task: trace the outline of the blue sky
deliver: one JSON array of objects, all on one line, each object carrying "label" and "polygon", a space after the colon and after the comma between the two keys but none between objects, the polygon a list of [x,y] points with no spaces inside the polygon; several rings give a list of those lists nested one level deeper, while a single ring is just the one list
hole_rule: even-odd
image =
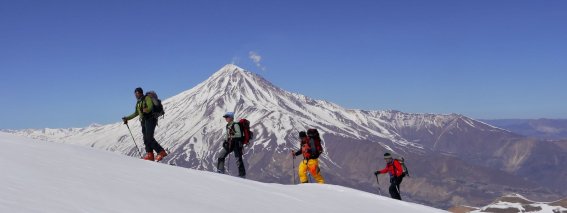
[{"label": "blue sky", "polygon": [[[136,86],[156,90],[163,97],[170,97],[197,85],[225,64],[235,61],[243,68],[256,72],[283,89],[334,102],[345,107],[372,110],[392,109],[415,113],[459,113],[475,118],[567,118],[567,1],[556,0],[528,1],[486,0],[464,1],[380,1],[207,1],[203,0],[187,1],[2,1],[0,5],[0,62],[1,128],[83,127],[93,123],[105,124],[119,121],[122,116],[131,113],[134,105],[133,90]],[[258,67],[250,57],[250,51],[261,57]]]}]

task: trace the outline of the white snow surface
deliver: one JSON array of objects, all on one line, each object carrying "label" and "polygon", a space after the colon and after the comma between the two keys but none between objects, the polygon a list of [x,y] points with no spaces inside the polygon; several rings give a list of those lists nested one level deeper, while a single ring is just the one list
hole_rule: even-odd
[{"label": "white snow surface", "polygon": [[316,208],[316,212],[396,212],[401,213],[408,212],[447,212],[417,204],[404,202],[340,186],[315,184],[287,185],[264,183],[208,172],[172,166],[165,164],[141,160],[116,153],[80,146],[42,141],[0,132],[0,167],[2,171],[0,178],[0,212],[136,212],[193,212],[222,213],[231,212],[286,213]]}]

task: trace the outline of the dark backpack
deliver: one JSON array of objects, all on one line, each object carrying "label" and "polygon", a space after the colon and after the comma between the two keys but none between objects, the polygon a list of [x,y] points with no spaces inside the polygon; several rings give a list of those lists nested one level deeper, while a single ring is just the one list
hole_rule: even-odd
[{"label": "dark backpack", "polygon": [[158,97],[157,93],[154,91],[148,91],[146,94],[147,97],[148,95],[151,99],[153,104],[153,108],[151,114],[154,118],[159,118],[160,116],[164,116],[165,112],[164,113],[164,108],[162,104],[160,99]]},{"label": "dark backpack", "polygon": [[[241,118],[238,123],[241,131],[242,137],[242,141],[243,145],[248,145],[250,141],[253,137],[253,132],[250,131],[250,121],[244,118]],[[234,129],[234,124],[233,127]]]},{"label": "dark backpack", "polygon": [[320,137],[317,129],[308,129],[307,134],[307,135],[309,139],[309,143],[305,145],[309,146],[306,148],[308,149],[306,154],[309,154],[305,157],[308,158],[314,159],[319,157],[322,152],[323,154],[323,148],[321,144],[321,139]]}]

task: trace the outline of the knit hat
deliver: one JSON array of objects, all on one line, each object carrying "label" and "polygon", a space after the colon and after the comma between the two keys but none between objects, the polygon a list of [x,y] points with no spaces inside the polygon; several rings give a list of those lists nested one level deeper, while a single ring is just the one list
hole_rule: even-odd
[{"label": "knit hat", "polygon": [[384,159],[391,159],[392,157],[390,153],[385,153],[384,155]]},{"label": "knit hat", "polygon": [[299,133],[299,137],[302,138],[307,137],[307,135],[305,131],[300,131]]},{"label": "knit hat", "polygon": [[137,87],[135,90],[136,94],[137,93],[143,94],[143,89],[141,87]]},{"label": "knit hat", "polygon": [[234,118],[234,112],[226,112],[223,116],[224,118],[231,117],[229,118]]}]

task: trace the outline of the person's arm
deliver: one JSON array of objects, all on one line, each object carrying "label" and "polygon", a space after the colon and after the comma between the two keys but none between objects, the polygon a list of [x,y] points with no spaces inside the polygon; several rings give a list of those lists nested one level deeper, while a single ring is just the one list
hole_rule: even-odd
[{"label": "person's arm", "polygon": [[123,120],[126,120],[127,121],[132,119],[136,117],[137,115],[138,117],[138,110],[136,106],[134,113],[131,114],[131,115],[124,117],[123,116]]},{"label": "person's arm", "polygon": [[297,156],[302,154],[302,149],[300,149],[294,153],[294,156]]},{"label": "person's arm", "polygon": [[388,173],[389,169],[388,165],[385,165],[387,166],[383,169],[378,171],[377,170],[378,174]]}]

